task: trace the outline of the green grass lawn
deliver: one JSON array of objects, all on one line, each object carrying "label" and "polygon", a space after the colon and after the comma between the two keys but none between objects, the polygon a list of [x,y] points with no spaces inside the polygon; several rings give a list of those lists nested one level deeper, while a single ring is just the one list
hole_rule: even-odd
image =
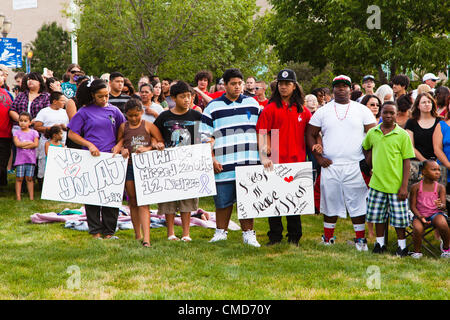
[{"label": "green grass lawn", "polygon": [[[211,229],[191,227],[192,243],[166,241],[166,228],[151,229],[152,248],[145,249],[136,241],[132,230],[118,231],[119,240],[94,240],[85,232],[66,229],[62,223],[32,224],[29,217],[34,213],[59,212],[66,208],[78,208],[82,205],[41,200],[29,201],[26,194],[21,202],[15,201],[13,189],[14,175],[9,175],[9,187],[0,193],[0,299],[162,299],[173,300],[210,299],[232,300],[249,299],[253,300],[330,299],[428,299],[449,300],[449,261],[428,256],[418,261],[408,257],[401,259],[393,256],[396,240],[394,230],[390,231],[390,253],[382,256],[370,254],[374,240],[369,241],[369,252],[360,253],[346,243],[354,234],[350,220],[339,220],[336,228],[337,244],[331,247],[325,247],[319,244],[323,226],[322,217],[317,215],[302,216],[303,235],[298,248],[284,242],[279,246],[266,247],[268,226],[267,219],[257,219],[255,225],[258,241],[264,246],[257,248],[242,245],[241,231],[230,231],[228,241],[213,244],[207,243],[215,231]],[[208,211],[214,211],[213,198],[201,198],[200,207]],[[177,235],[181,235],[181,227],[176,226]],[[235,211],[232,219],[238,223]],[[36,200],[41,196],[36,191]]]}]

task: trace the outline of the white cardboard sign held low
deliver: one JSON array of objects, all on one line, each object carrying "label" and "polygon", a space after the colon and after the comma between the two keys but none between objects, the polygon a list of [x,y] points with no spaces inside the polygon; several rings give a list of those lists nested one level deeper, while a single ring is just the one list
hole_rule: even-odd
[{"label": "white cardboard sign held low", "polygon": [[42,199],[102,206],[120,208],[122,204],[126,174],[127,162],[121,155],[117,155],[113,158],[111,153],[105,153],[101,152],[99,157],[92,156],[89,151],[84,150],[49,146],[49,148],[41,197]]},{"label": "white cardboard sign held low", "polygon": [[145,205],[216,195],[216,190],[210,144],[194,144],[196,145],[182,146],[172,148],[168,148],[161,151],[155,150],[137,154],[133,153],[132,155],[136,194],[138,206]]},{"label": "white cardboard sign held low", "polygon": [[301,163],[275,164],[272,171],[267,170],[261,165],[236,167],[236,174],[237,207],[238,217],[240,219],[295,215],[314,214],[313,178],[312,173],[312,162],[303,162]]}]

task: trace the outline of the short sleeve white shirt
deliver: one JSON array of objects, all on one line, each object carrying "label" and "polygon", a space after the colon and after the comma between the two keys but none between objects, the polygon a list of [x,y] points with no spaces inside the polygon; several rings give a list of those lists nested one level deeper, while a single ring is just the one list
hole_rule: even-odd
[{"label": "short sleeve white shirt", "polygon": [[[42,122],[44,127],[51,127],[54,125],[58,125],[63,124],[68,125],[69,121],[69,119],[65,109],[61,109],[55,110],[49,107],[48,107],[41,109],[36,116],[35,121],[37,121]],[[65,145],[66,136],[67,132],[63,131],[63,141],[62,141]],[[45,137],[44,140],[46,140]],[[43,134],[42,137],[44,136]]]},{"label": "short sleeve white shirt", "polygon": [[376,120],[369,108],[352,100],[349,104],[341,104],[331,101],[316,111],[313,115],[309,123],[310,125],[321,128],[323,144],[323,156],[333,161],[334,164],[341,164],[358,162],[364,158],[362,150],[362,142],[365,136],[364,125],[376,124]]},{"label": "short sleeve white shirt", "polygon": [[[159,104],[153,102],[149,108],[155,111],[159,114],[164,111],[163,107]],[[155,120],[157,118],[152,115],[149,115],[145,113],[145,110],[143,116],[142,114],[142,119],[146,120],[147,121],[153,123]]]}]

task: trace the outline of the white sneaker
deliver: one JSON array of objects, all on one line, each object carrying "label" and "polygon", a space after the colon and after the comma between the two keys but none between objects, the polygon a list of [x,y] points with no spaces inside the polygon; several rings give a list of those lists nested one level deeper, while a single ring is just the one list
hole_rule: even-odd
[{"label": "white sneaker", "polygon": [[423,257],[423,254],[422,253],[414,252],[410,254],[410,256],[415,259],[419,259]]},{"label": "white sneaker", "polygon": [[441,254],[441,258],[450,258],[450,253],[447,249],[447,251],[444,250],[443,245],[443,241],[444,240],[440,239],[440,246]]},{"label": "white sneaker", "polygon": [[260,247],[260,245],[257,240],[256,237],[256,232],[253,230],[247,230],[249,231],[245,231],[241,234],[243,235],[243,240],[244,244],[247,244],[256,247]]},{"label": "white sneaker", "polygon": [[225,240],[227,240],[227,234],[228,232],[223,229],[216,229],[213,238],[209,241],[210,243]]},{"label": "white sneaker", "polygon": [[355,243],[355,248],[356,246],[357,251],[368,251],[367,240],[364,238],[360,238],[358,239],[354,239]]},{"label": "white sneaker", "polygon": [[331,238],[330,239],[326,239],[324,235],[322,235],[321,242],[322,245],[326,245],[326,246],[330,245],[334,245],[335,243],[336,237],[334,236]]}]

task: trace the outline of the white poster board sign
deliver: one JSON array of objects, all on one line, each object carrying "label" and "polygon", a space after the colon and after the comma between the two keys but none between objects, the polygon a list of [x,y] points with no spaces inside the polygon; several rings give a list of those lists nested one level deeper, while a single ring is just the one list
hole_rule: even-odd
[{"label": "white poster board sign", "polygon": [[41,197],[42,199],[67,202],[114,207],[118,208],[122,206],[122,201],[126,176],[127,160],[120,155],[113,157],[111,153],[105,153],[101,152],[99,157],[92,156],[89,151],[76,149],[56,147],[50,146],[49,148]]},{"label": "white poster board sign", "polygon": [[216,190],[210,144],[196,144],[188,146],[181,146],[173,148],[168,148],[161,151],[154,150],[139,154],[132,154],[136,194],[137,202],[139,206],[201,197],[216,195]]},{"label": "white poster board sign", "polygon": [[32,8],[36,8],[38,7],[37,0],[13,0],[13,10],[19,10]]},{"label": "white poster board sign", "polygon": [[272,171],[267,170],[261,165],[236,167],[236,180],[237,206],[238,218],[241,219],[308,214],[314,214],[314,204],[313,185],[312,166],[312,162],[304,162],[300,163],[275,164]]}]

